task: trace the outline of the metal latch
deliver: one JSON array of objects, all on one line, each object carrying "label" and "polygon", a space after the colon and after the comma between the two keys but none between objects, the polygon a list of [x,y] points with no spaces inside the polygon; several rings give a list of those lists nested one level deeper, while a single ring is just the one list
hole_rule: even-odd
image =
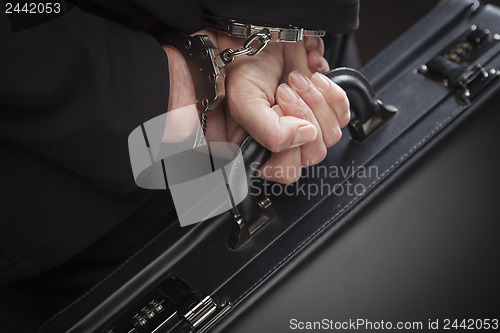
[{"label": "metal latch", "polygon": [[205,297],[192,304],[187,311],[182,315],[189,323],[181,330],[185,333],[193,333],[191,332],[201,333],[205,332],[226,315],[232,308],[227,300],[221,299],[216,302],[209,296],[205,296]]},{"label": "metal latch", "polygon": [[183,315],[186,320],[190,323],[193,328],[197,327],[209,317],[212,313],[216,311],[217,306],[210,296],[206,296],[206,297],[202,299],[196,303]]},{"label": "metal latch", "polygon": [[493,81],[499,77],[500,73],[497,69],[492,68],[487,70],[481,64],[474,64],[474,62],[494,45],[500,41],[500,35],[491,33],[488,29],[480,29],[476,25],[472,25],[468,30],[426,63],[419,68],[418,72],[433,80],[438,82],[447,87],[454,92],[458,103],[464,105],[470,105],[476,97],[490,85]]},{"label": "metal latch", "polygon": [[225,299],[202,294],[175,274],[171,274],[155,288],[141,297],[102,331],[104,333],[154,333],[176,331],[180,330],[184,333],[203,333],[208,330],[232,310],[232,305]]},{"label": "metal latch", "polygon": [[349,131],[353,140],[360,143],[367,139],[371,135],[389,121],[398,112],[395,106],[384,104],[377,96],[373,88],[369,82],[359,71],[349,68],[339,67],[324,74],[342,88],[346,93],[350,103],[350,108],[352,112],[351,120],[348,125]]},{"label": "metal latch", "polygon": [[[234,216],[234,223],[228,241],[228,247],[233,250],[238,249],[250,240],[252,236],[274,219],[277,215],[270,199],[264,195],[256,199],[256,203],[259,208],[260,212],[252,221],[246,221],[244,217],[237,212]],[[249,196],[249,200],[254,199]]]},{"label": "metal latch", "polygon": [[397,108],[391,105],[385,105],[380,99],[376,99],[372,107],[373,111],[372,116],[364,121],[360,118],[355,118],[349,122],[348,127],[350,133],[353,140],[357,142],[363,142],[367,137],[373,133],[397,113]]},{"label": "metal latch", "polygon": [[[228,313],[232,308],[231,304],[226,300],[222,298],[215,300],[210,295],[204,295],[194,289],[176,275],[172,274],[167,278],[173,281],[180,294],[189,295],[188,300],[184,299],[182,302],[177,304],[178,308],[178,312],[187,322],[182,331],[184,333],[202,333],[208,330]],[[172,288],[167,291],[173,294]]]},{"label": "metal latch", "polygon": [[476,66],[462,75],[456,85],[458,87],[457,98],[459,103],[467,105],[471,104],[472,100],[482,91],[494,80],[499,76],[500,72],[493,68],[487,71],[480,65],[476,65]]}]

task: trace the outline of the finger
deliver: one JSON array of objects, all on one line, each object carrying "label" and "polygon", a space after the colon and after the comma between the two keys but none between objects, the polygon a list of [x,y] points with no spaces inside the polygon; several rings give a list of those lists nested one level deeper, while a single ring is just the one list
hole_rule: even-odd
[{"label": "finger", "polygon": [[282,81],[286,81],[288,74],[294,70],[298,70],[304,73],[310,77],[315,71],[310,70],[308,62],[308,54],[304,45],[304,40],[296,43],[283,43],[283,52],[285,67],[284,75]]},{"label": "finger", "polygon": [[326,155],[326,147],[324,143],[320,126],[312,110],[302,98],[291,88],[287,84],[283,84],[278,87],[277,94],[277,100],[278,104],[286,115],[299,118],[306,119],[312,123],[317,128],[317,136],[315,140],[302,146],[301,147],[302,165],[313,165],[319,163]]},{"label": "finger", "polygon": [[329,63],[327,61],[324,57],[320,57],[320,59],[318,63],[317,71],[315,72],[324,73],[325,73],[329,71],[330,69]]},{"label": "finger", "polygon": [[340,140],[342,134],[337,117],[335,112],[325,99],[323,95],[304,74],[295,71],[290,74],[290,78],[289,80],[299,95],[305,102],[313,112],[320,125],[324,143],[327,147],[331,147]]},{"label": "finger", "polygon": [[329,64],[328,63],[325,58],[320,55],[317,51],[312,51],[308,53],[307,58],[309,69],[313,72],[317,72],[324,73],[330,70]]},{"label": "finger", "polygon": [[315,126],[306,119],[289,116],[284,116],[282,111],[277,105],[271,108],[266,96],[262,96],[262,90],[256,86],[248,86],[248,82],[244,82],[245,86],[238,90],[239,87],[233,86],[232,88],[242,92],[237,95],[229,94],[228,102],[229,110],[233,119],[244,127],[247,132],[258,142],[273,152],[277,152],[282,151],[293,146],[299,146],[312,141],[317,137],[317,131]]},{"label": "finger", "polygon": [[334,83],[324,75],[319,73],[315,73],[311,79],[316,88],[322,93],[324,97],[327,102],[334,110],[337,116],[338,121],[341,128],[345,127],[349,123],[350,119],[349,101],[346,94],[344,90]]},{"label": "finger", "polygon": [[311,51],[313,52],[309,52],[307,56],[308,66],[311,72],[318,72],[318,65],[320,57],[319,53],[315,51]]},{"label": "finger", "polygon": [[322,38],[318,37],[305,37],[304,40],[304,45],[306,49],[307,52],[316,51],[321,55],[319,56],[324,56],[324,43]]},{"label": "finger", "polygon": [[268,161],[260,168],[259,173],[260,177],[264,179],[277,182],[283,184],[289,184],[295,182],[300,178],[302,170],[301,151],[301,147],[295,147],[277,153],[273,153]]}]

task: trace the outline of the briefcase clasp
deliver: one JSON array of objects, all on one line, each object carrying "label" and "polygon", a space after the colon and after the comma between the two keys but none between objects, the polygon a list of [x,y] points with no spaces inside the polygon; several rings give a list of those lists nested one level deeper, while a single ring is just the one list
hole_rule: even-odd
[{"label": "briefcase clasp", "polygon": [[233,227],[228,240],[228,247],[233,250],[237,250],[246,243],[260,230],[273,220],[277,215],[270,199],[264,196],[257,198],[256,202],[261,212],[252,221],[248,221],[240,214],[235,214]]}]

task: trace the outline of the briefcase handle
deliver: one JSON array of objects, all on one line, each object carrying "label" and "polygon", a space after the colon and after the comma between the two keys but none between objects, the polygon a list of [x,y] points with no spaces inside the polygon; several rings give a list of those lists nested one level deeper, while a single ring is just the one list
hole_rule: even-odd
[{"label": "briefcase handle", "polygon": [[[341,66],[324,74],[342,88],[346,93],[350,103],[351,117],[348,127],[352,139],[359,143],[363,142],[373,133],[397,113],[396,107],[384,105],[377,97],[374,90],[366,78],[357,70]],[[265,197],[255,198],[249,195],[238,205],[238,213],[235,217],[235,221],[228,240],[228,247],[235,250],[241,247],[257,232],[275,218],[276,214],[269,199]],[[255,171],[270,158],[271,152],[248,135],[242,142],[240,147],[246,169],[248,184],[255,180]]]},{"label": "briefcase handle", "polygon": [[[348,126],[352,139],[360,143],[367,139],[374,131],[382,126],[389,119],[396,114],[397,110],[394,106],[388,105],[384,105],[377,97],[373,88],[366,78],[358,71],[354,69],[345,67],[339,67],[324,74],[343,89],[346,93],[350,103],[351,115],[351,119]],[[243,141],[240,146],[246,166],[256,162],[260,165],[264,163],[270,156],[270,152],[248,135]],[[252,177],[251,168],[247,168],[248,178]]]}]

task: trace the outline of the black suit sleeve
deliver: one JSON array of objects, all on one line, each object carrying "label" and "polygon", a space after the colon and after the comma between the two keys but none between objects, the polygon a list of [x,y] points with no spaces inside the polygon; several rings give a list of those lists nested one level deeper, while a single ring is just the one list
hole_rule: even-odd
[{"label": "black suit sleeve", "polygon": [[[187,0],[180,1],[144,0],[91,0],[99,6],[103,6],[132,20],[138,28],[150,26],[152,21],[148,15],[158,20],[176,30],[188,33],[196,32],[204,27],[203,17],[205,13],[244,21],[249,23],[282,26],[292,25],[312,29],[323,29],[332,34],[341,34],[350,32],[358,28],[359,0],[317,0],[313,1],[301,0]],[[139,11],[145,15],[140,16]]]},{"label": "black suit sleeve", "polygon": [[136,126],[167,111],[169,87],[167,56],[153,37],[145,33],[128,29],[123,26],[82,11],[76,6],[63,15],[45,23],[23,31],[14,32],[10,29],[8,19],[4,13],[0,14],[0,32],[2,36],[0,95],[0,134],[2,138],[17,146],[70,170],[99,186],[114,192],[123,193],[136,189],[131,170],[128,154],[127,139],[129,134]]},{"label": "black suit sleeve", "polygon": [[318,0],[314,1],[298,0],[261,0],[245,1],[223,0],[203,0],[204,10],[215,15],[236,19],[255,24],[265,24],[283,26],[291,25],[311,29],[321,29],[325,30],[329,33],[337,33],[341,34],[353,31],[358,28],[358,20],[359,0]]}]

